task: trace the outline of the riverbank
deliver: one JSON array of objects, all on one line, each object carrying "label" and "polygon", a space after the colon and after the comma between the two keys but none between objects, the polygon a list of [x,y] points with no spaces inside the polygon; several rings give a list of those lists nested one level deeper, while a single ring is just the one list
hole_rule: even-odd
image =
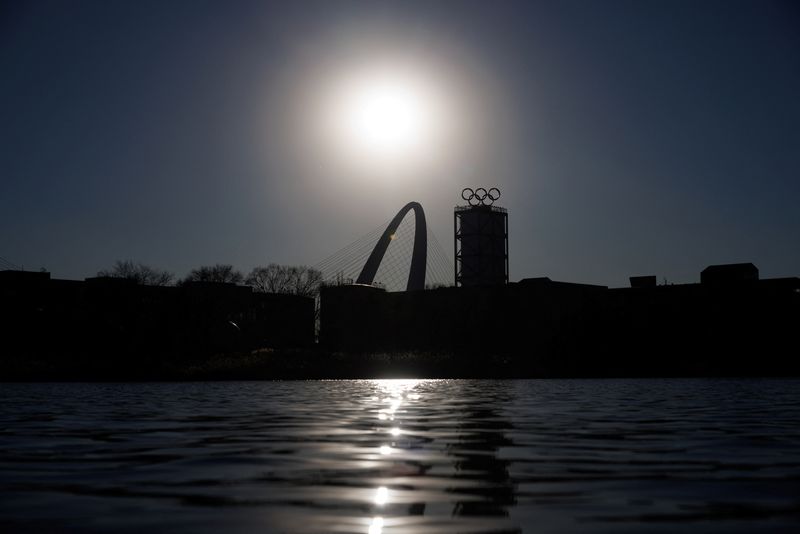
[{"label": "riverbank", "polygon": [[109,357],[100,358],[18,357],[4,358],[0,364],[1,381],[165,381],[232,380],[320,379],[422,377],[435,378],[511,377],[514,373],[508,368],[509,360],[495,355],[480,359],[472,356],[461,358],[454,354],[411,352],[387,352],[364,354],[333,352],[314,348],[310,349],[263,349],[251,351],[209,355],[194,358],[178,357],[143,358],[134,362],[130,359]]},{"label": "riverbank", "polygon": [[423,352],[407,351],[363,353],[333,352],[314,347],[303,349],[266,349],[191,357],[147,356],[133,358],[109,353],[102,356],[81,357],[73,355],[15,356],[0,358],[0,381],[182,381],[395,378],[405,377],[426,378],[591,378],[614,377],[697,377],[800,376],[800,371],[791,358],[778,355],[756,358],[740,357],[710,358],[687,353],[668,359],[618,357],[614,358],[595,354],[575,355],[545,355],[522,349],[515,354]]}]

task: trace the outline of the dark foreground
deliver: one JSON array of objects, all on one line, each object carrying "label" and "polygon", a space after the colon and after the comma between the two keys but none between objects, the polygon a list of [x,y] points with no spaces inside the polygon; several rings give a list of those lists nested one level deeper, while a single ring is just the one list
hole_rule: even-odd
[{"label": "dark foreground", "polygon": [[4,384],[0,392],[0,532],[332,532],[372,534],[454,532],[796,532],[800,517],[800,380],[627,379],[623,380],[397,380],[178,383]]}]

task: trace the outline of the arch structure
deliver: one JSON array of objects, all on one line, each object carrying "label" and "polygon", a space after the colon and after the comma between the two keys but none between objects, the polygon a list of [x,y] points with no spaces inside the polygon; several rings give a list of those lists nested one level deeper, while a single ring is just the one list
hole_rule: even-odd
[{"label": "arch structure", "polygon": [[408,212],[414,210],[415,224],[414,242],[409,275],[406,290],[408,291],[424,289],[426,273],[427,253],[427,233],[425,216],[421,205],[417,202],[409,202],[400,210],[387,227],[374,248],[357,279],[355,283],[364,284],[372,284],[377,271],[389,245],[400,224]]}]

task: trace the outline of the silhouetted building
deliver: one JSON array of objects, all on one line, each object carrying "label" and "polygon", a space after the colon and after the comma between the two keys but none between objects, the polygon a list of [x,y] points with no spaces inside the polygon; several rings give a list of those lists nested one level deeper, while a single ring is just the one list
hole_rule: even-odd
[{"label": "silhouetted building", "polygon": [[0,271],[0,325],[5,350],[12,354],[101,356],[112,359],[122,354],[143,358],[180,354],[189,355],[270,347],[299,347],[314,344],[315,303],[313,298],[292,295],[259,293],[249,287],[232,284],[192,282],[177,286],[144,286],[123,278],[95,277],[80,281],[50,279],[49,273],[34,273],[15,271]]},{"label": "silhouetted building", "polygon": [[755,282],[759,280],[759,272],[756,266],[751,263],[739,263],[736,264],[712,265],[704,269],[701,274],[701,283],[714,285],[723,284],[740,283]]},{"label": "silhouetted building", "polygon": [[447,287],[417,292],[388,292],[379,287],[360,285],[326,286],[321,291],[320,343],[334,350],[370,351],[391,350],[491,350],[528,345],[534,338],[538,346],[549,343],[558,323],[569,321],[575,335],[580,326],[586,304],[603,295],[607,287],[555,282],[543,278],[526,280],[517,283],[497,286]]},{"label": "silhouetted building", "polygon": [[506,209],[488,205],[478,205],[476,206],[457,206],[454,212],[454,236],[455,282],[457,287],[489,286],[507,284],[509,279],[508,262],[508,215]]},{"label": "silhouetted building", "polygon": [[16,283],[19,287],[32,284],[40,283],[44,283],[50,280],[50,272],[45,272],[5,270],[0,271],[0,284],[2,284],[6,287],[10,287]]},{"label": "silhouetted building", "polygon": [[[703,272],[710,274],[723,273],[722,279],[747,283],[655,285],[655,277],[645,277],[628,289],[559,282],[544,278],[527,279],[505,285],[440,288],[416,292],[390,292],[371,286],[330,286],[321,290],[320,343],[330,350],[370,352],[397,351],[450,352],[469,356],[468,361],[485,361],[498,355],[514,359],[527,376],[652,376],[783,374],[800,373],[800,362],[796,357],[796,333],[800,318],[800,278],[754,280],[755,266],[716,266]],[[491,369],[482,368],[477,373],[491,373]]]},{"label": "silhouetted building", "polygon": [[631,288],[649,288],[656,287],[657,283],[657,278],[653,275],[649,276],[635,276],[629,277],[630,283]]}]

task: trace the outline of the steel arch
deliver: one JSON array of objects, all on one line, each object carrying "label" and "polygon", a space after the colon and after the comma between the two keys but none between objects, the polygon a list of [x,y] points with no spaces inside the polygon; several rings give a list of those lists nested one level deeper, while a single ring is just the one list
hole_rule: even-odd
[{"label": "steel arch", "polygon": [[417,202],[410,202],[400,210],[387,227],[371,253],[357,279],[356,283],[363,284],[372,284],[375,276],[392,238],[405,216],[410,210],[414,210],[415,220],[415,229],[413,250],[409,275],[406,290],[408,291],[424,289],[426,273],[427,253],[427,233],[425,216],[421,205]]}]

